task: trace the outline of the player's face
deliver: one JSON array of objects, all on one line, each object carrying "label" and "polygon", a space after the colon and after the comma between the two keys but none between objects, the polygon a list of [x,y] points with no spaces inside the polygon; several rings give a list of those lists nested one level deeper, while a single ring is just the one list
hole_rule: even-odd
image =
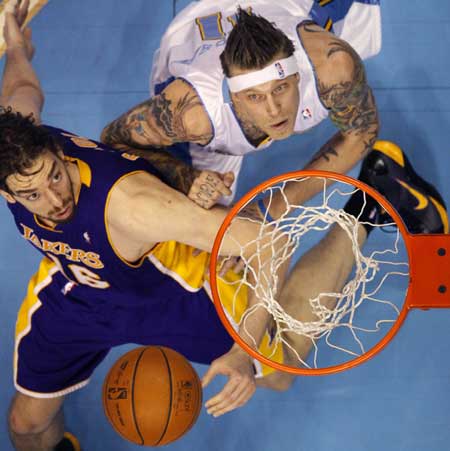
[{"label": "player's face", "polygon": [[[278,140],[285,139],[293,133],[299,104],[298,73],[287,77],[283,80],[275,80],[267,82],[233,94],[232,95],[233,102],[238,111],[244,116],[242,117],[274,140]],[[233,76],[242,74],[247,72],[235,73],[233,72]]]},{"label": "player's face", "polygon": [[5,196],[8,201],[18,202],[24,206],[27,210],[36,215],[42,220],[53,224],[64,223],[71,219],[75,211],[75,202],[72,181],[68,171],[67,164],[62,158],[62,154],[56,155],[50,152],[46,152],[39,157],[35,161],[25,174],[16,173],[9,176],[6,180],[7,185],[13,195]]}]

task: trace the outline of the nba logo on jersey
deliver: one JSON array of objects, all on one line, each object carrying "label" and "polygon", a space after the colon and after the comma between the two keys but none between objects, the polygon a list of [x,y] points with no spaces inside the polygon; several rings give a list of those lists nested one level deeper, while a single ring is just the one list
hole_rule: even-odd
[{"label": "nba logo on jersey", "polygon": [[304,119],[308,119],[312,118],[312,114],[309,108],[306,108],[302,110],[302,115]]},{"label": "nba logo on jersey", "polygon": [[275,66],[278,72],[279,78],[281,79],[285,78],[285,74],[284,70],[282,66],[278,61],[277,63],[276,61]]}]

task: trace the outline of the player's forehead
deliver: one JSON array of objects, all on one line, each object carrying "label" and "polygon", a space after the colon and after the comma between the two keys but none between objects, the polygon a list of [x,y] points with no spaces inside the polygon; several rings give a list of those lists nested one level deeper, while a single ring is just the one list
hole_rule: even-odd
[{"label": "player's forehead", "polygon": [[57,155],[48,151],[46,151],[40,155],[24,170],[16,172],[7,177],[6,182],[10,190],[14,193],[21,193],[26,190],[36,190],[42,187],[59,166],[61,162]]},{"label": "player's forehead", "polygon": [[[277,79],[268,81],[251,87],[239,92],[245,92],[268,93],[275,89],[278,86],[284,83],[289,82],[297,81],[295,74],[287,77],[283,79]],[[230,68],[230,76],[235,77],[241,75],[246,75],[251,73],[256,72],[261,69],[253,69],[243,68],[233,64]],[[278,54],[270,61],[269,61],[265,67],[267,67],[280,60],[287,57],[287,55],[282,54]]]}]

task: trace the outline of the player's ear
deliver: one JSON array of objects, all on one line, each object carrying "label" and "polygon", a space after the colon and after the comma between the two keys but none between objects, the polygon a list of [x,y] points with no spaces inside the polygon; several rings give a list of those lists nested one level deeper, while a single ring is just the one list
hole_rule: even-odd
[{"label": "player's ear", "polygon": [[0,190],[0,195],[4,198],[5,198],[7,202],[12,203],[16,203],[16,201],[13,196],[9,193],[1,189]]},{"label": "player's ear", "polygon": [[239,98],[238,93],[232,93],[231,90],[229,93],[231,101],[232,99],[233,104],[239,103],[240,101],[240,96]]}]

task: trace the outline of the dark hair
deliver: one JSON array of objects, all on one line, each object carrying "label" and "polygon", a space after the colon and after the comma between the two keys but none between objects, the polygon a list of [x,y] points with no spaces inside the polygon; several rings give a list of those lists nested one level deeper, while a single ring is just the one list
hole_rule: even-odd
[{"label": "dark hair", "polygon": [[220,57],[222,68],[226,77],[230,77],[230,71],[231,65],[243,69],[260,69],[264,67],[274,59],[277,55],[281,54],[287,57],[291,56],[294,52],[295,48],[293,43],[283,32],[262,16],[251,14],[239,7],[237,13],[237,19],[236,24],[228,36],[225,48]]},{"label": "dark hair", "polygon": [[14,112],[11,107],[6,108],[0,107],[0,189],[10,192],[6,182],[7,177],[15,173],[26,174],[26,170],[30,168],[38,157],[46,151],[50,151],[56,153],[59,149],[56,142],[50,133],[42,126],[36,125],[32,114],[25,116],[18,112]]}]

